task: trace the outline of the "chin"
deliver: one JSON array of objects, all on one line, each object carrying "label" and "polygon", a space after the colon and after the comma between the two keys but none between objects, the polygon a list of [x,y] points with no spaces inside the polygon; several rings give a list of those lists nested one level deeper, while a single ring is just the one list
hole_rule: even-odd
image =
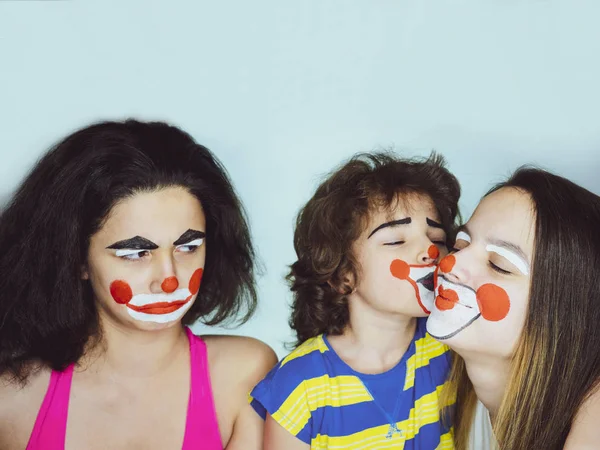
[{"label": "chin", "polygon": [[173,321],[162,323],[144,323],[143,325],[145,329],[154,330],[161,330],[170,328],[175,327],[180,327],[182,326],[181,319]]},{"label": "chin", "polygon": [[415,303],[415,306],[402,305],[402,307],[391,308],[385,312],[390,314],[406,316],[406,317],[417,318],[427,317],[428,315],[420,308],[418,304]]}]

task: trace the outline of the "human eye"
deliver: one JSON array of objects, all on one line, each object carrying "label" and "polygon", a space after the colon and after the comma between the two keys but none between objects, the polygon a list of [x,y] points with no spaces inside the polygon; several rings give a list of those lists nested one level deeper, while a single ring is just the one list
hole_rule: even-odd
[{"label": "human eye", "polygon": [[488,261],[490,267],[495,271],[501,274],[506,275],[510,275],[511,273],[511,272],[504,269],[503,269],[495,264],[491,261]]},{"label": "human eye", "polygon": [[401,245],[405,243],[405,241],[399,240],[398,241],[386,242],[382,245],[391,246],[397,246]]},{"label": "human eye", "polygon": [[445,235],[440,236],[439,234],[436,236],[432,236],[429,238],[432,243],[438,246],[446,247],[447,245],[447,243]]},{"label": "human eye", "polygon": [[150,255],[150,253],[148,250],[132,249],[118,249],[115,253],[116,256],[122,259],[131,261],[140,260]]},{"label": "human eye", "polygon": [[184,253],[192,253],[196,251],[203,243],[204,239],[203,238],[199,238],[184,244],[176,247],[176,251]]}]

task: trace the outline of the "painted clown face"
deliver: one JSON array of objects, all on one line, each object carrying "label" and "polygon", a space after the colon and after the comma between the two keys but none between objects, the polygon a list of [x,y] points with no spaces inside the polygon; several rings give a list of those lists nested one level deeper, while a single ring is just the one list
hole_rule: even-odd
[{"label": "painted clown face", "polygon": [[534,219],[531,200],[528,195],[513,188],[503,188],[484,198],[467,224],[458,233],[455,246],[457,251],[441,259],[436,276],[436,298],[433,310],[427,322],[427,330],[434,338],[444,341],[462,355],[474,352],[511,357],[523,327],[528,303],[534,236]]},{"label": "painted clown face", "polygon": [[197,199],[182,188],[170,187],[155,192],[139,193],[118,203],[112,210],[102,228],[91,237],[88,255],[88,267],[83,277],[90,280],[97,302],[102,320],[118,321],[141,329],[155,329],[178,323],[193,304],[200,289],[205,259],[205,217],[201,205]]},{"label": "painted clown face", "polygon": [[445,232],[441,226],[438,213],[431,199],[427,196],[413,194],[400,198],[392,211],[382,210],[372,214],[366,230],[354,245],[354,252],[360,264],[359,279],[354,291],[348,298],[351,303],[365,304],[382,312],[400,314],[412,317],[423,317],[430,313],[434,299],[433,273],[438,260],[447,253]]}]

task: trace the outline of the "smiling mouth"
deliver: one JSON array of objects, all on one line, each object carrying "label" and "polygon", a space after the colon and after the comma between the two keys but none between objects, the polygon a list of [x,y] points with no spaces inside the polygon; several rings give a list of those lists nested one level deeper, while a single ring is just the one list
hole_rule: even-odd
[{"label": "smiling mouth", "polygon": [[434,290],[434,273],[432,272],[418,280],[417,279],[417,283],[419,283],[428,290],[433,292]]},{"label": "smiling mouth", "polygon": [[137,312],[154,315],[167,314],[175,311],[179,309],[183,306],[188,303],[191,298],[191,296],[184,300],[180,300],[169,302],[158,302],[140,306],[129,304],[127,304],[127,307]]}]

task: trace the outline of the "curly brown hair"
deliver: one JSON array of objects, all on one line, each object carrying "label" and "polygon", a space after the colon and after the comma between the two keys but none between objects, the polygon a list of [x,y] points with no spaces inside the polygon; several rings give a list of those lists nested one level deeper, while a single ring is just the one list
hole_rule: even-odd
[{"label": "curly brown hair", "polygon": [[445,168],[445,158],[434,152],[427,158],[402,159],[390,153],[358,153],[326,178],[309,201],[299,212],[296,222],[294,245],[298,260],[292,266],[287,278],[294,296],[290,325],[297,335],[296,345],[323,333],[334,335],[342,333],[349,320],[347,296],[352,290],[347,277],[357,280],[360,265],[353,255],[352,246],[363,231],[370,213],[380,207],[391,209],[399,194],[425,194],[431,198],[439,213],[442,224],[448,236],[452,236],[458,214],[458,200],[460,196],[460,186],[457,179]]}]

